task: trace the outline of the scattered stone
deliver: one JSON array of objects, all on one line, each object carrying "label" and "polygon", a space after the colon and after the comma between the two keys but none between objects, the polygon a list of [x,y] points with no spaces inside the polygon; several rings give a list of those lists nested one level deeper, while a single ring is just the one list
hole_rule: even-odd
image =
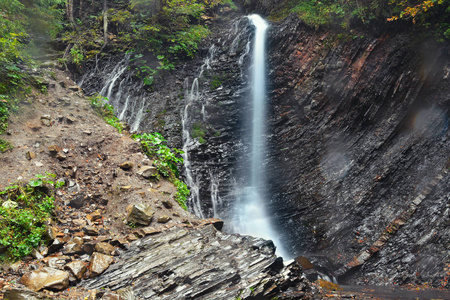
[{"label": "scattered stone", "polygon": [[130,161],[126,161],[128,162],[125,162],[119,165],[120,168],[124,170],[128,170],[132,169],[134,164]]},{"label": "scattered stone", "polygon": [[11,209],[11,208],[13,209],[17,207],[18,207],[18,203],[14,201],[10,200],[6,200],[6,201],[2,203],[2,207],[6,208],[7,209]]},{"label": "scattered stone", "polygon": [[133,187],[130,185],[126,186],[121,186],[120,189],[122,191],[126,191],[131,189]]},{"label": "scattered stone", "polygon": [[70,260],[70,257],[68,256],[55,256],[53,257],[49,257],[44,260],[45,262],[46,260],[46,265],[51,268],[58,269],[64,268],[62,267],[68,263],[66,262]]},{"label": "scattered stone", "polygon": [[91,255],[92,255],[92,254],[95,250],[95,248],[96,242],[91,242],[93,241],[84,243],[83,247],[83,251],[88,254]]},{"label": "scattered stone", "polygon": [[157,221],[159,223],[166,223],[170,221],[172,219],[169,216],[165,215],[161,216],[160,216]]},{"label": "scattered stone", "polygon": [[89,199],[86,195],[82,194],[78,195],[75,198],[71,199],[68,205],[73,208],[79,209],[83,207]]},{"label": "scattered stone", "polygon": [[151,166],[142,166],[141,169],[137,171],[137,174],[142,176],[147,179],[151,178],[155,178],[158,177],[158,171],[155,167]]},{"label": "scattered stone", "polygon": [[20,282],[29,288],[34,291],[39,291],[43,289],[62,290],[69,286],[69,275],[67,272],[47,267],[34,271],[25,274],[21,279]]},{"label": "scattered stone", "polygon": [[56,239],[58,231],[57,228],[50,226],[49,225],[46,229],[46,230],[43,237],[47,244],[48,245],[50,244]]},{"label": "scattered stone", "polygon": [[79,280],[81,280],[85,273],[87,269],[87,268],[86,264],[80,261],[74,261],[65,265],[64,269],[68,270],[69,272]]},{"label": "scattered stone", "polygon": [[87,235],[92,236],[97,236],[99,235],[99,231],[93,226],[89,226],[89,225],[85,227],[84,226],[83,230]]},{"label": "scattered stone", "polygon": [[170,209],[174,206],[173,205],[169,200],[163,200],[161,201],[164,206],[169,209]]},{"label": "scattered stone", "polygon": [[62,152],[58,152],[56,156],[56,157],[59,161],[63,161],[68,158],[67,157],[63,152]]},{"label": "scattered stone", "polygon": [[92,133],[92,131],[86,130],[84,130],[83,133],[87,135],[91,135]]},{"label": "scattered stone", "polygon": [[69,90],[77,92],[81,90],[79,86],[73,85],[75,86],[69,86],[68,88]]},{"label": "scattered stone", "polygon": [[17,273],[21,267],[23,262],[19,261],[18,262],[11,264],[8,269],[11,273]]},{"label": "scattered stone", "polygon": [[64,245],[67,241],[66,238],[55,238],[52,243],[48,248],[48,253],[51,254],[56,252],[60,250]]},{"label": "scattered stone", "polygon": [[32,151],[27,151],[26,154],[27,159],[30,160],[35,159],[37,157],[35,153]]},{"label": "scattered stone", "polygon": [[35,162],[35,165],[38,167],[42,167],[43,165],[43,163],[41,162]]},{"label": "scattered stone", "polygon": [[121,300],[121,297],[118,295],[110,292],[106,292],[102,297],[101,300]]},{"label": "scattered stone", "polygon": [[115,255],[115,248],[111,245],[105,242],[100,242],[95,245],[95,251],[99,253],[101,253],[107,255]]},{"label": "scattered stone", "polygon": [[61,149],[58,145],[54,144],[49,146],[48,147],[49,152],[50,152],[55,155],[56,154],[61,151]]},{"label": "scattered stone", "polygon": [[86,226],[86,221],[85,221],[81,219],[76,219],[72,221],[75,226],[82,227]]},{"label": "scattered stone", "polygon": [[44,258],[44,257],[38,250],[34,249],[33,249],[31,253],[32,256],[36,259],[40,260]]},{"label": "scattered stone", "polygon": [[41,128],[42,130],[42,127],[38,125],[34,124],[27,124],[27,125],[32,131],[36,132],[40,130]]},{"label": "scattered stone", "polygon": [[68,116],[66,116],[65,119],[67,123],[68,124],[72,124],[78,121],[76,120],[78,119]]},{"label": "scattered stone", "polygon": [[98,210],[94,212],[91,214],[89,214],[85,217],[89,220],[93,222],[97,222],[101,221],[103,217],[101,211]]},{"label": "scattered stone", "polygon": [[139,239],[135,236],[137,235],[131,234],[130,234],[126,236],[126,238],[128,242],[132,242],[137,240]]},{"label": "scattered stone", "polygon": [[79,237],[74,237],[73,239],[64,246],[62,252],[67,255],[76,254],[82,254],[83,252],[83,239]]},{"label": "scattered stone", "polygon": [[125,248],[125,244],[126,246],[129,242],[124,238],[118,237],[120,238],[115,238],[111,241],[111,245],[116,246],[121,248]]},{"label": "scattered stone", "polygon": [[39,294],[30,290],[23,289],[13,288],[14,289],[6,290],[4,294],[3,299],[8,300],[38,300],[42,299]]},{"label": "scattered stone", "polygon": [[40,245],[38,249],[38,250],[44,257],[47,256],[48,252],[48,247],[47,247],[44,245]]},{"label": "scattered stone", "polygon": [[128,206],[126,210],[127,210],[128,214],[126,219],[128,223],[133,223],[133,224],[146,226],[150,224],[151,221],[154,214],[153,210],[148,205],[140,203],[141,204],[130,205]]},{"label": "scattered stone", "polygon": [[65,106],[70,106],[71,104],[71,99],[69,97],[65,96],[62,97],[56,100],[60,103],[58,104],[61,104]]},{"label": "scattered stone", "polygon": [[113,261],[113,259],[111,256],[96,252],[95,251],[92,255],[89,268],[90,274],[91,272],[90,277],[94,277],[99,275],[105,271],[110,265]]},{"label": "scattered stone", "polygon": [[50,116],[48,115],[44,115],[42,116],[41,116],[40,120],[42,125],[49,127],[52,126],[52,121]]}]

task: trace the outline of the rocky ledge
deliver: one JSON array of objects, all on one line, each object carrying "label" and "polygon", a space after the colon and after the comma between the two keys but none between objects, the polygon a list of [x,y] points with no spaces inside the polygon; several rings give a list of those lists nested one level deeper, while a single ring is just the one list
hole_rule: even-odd
[{"label": "rocky ledge", "polygon": [[137,298],[142,299],[271,299],[275,297],[279,299],[309,299],[312,292],[309,282],[302,274],[300,266],[295,262],[285,267],[281,258],[275,257],[275,248],[272,242],[248,236],[232,235],[225,234],[216,229],[217,224],[211,224],[198,228],[176,227],[141,239],[130,244],[129,248],[121,254],[117,262],[100,276],[85,281],[81,284],[88,289],[107,289],[123,291],[132,290]]}]

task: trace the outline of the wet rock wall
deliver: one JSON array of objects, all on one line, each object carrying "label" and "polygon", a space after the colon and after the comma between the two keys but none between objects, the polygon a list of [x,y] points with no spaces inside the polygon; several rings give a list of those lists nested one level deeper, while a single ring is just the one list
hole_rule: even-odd
[{"label": "wet rock wall", "polygon": [[[327,256],[327,267],[335,271],[352,260],[379,239],[388,225],[406,210],[413,199],[447,167],[450,151],[448,124],[450,81],[450,63],[447,45],[438,45],[431,39],[423,39],[408,33],[373,36],[361,35],[356,38],[327,31],[316,31],[308,27],[295,17],[291,17],[280,23],[272,26],[270,43],[272,88],[271,97],[273,112],[271,120],[272,209],[285,242],[295,255],[302,254],[310,257]],[[437,286],[443,284],[449,260],[449,239],[448,218],[449,213],[448,174],[444,173],[442,180],[433,189],[402,228],[393,235],[382,250],[376,253],[364,264],[340,274],[341,282],[378,284],[389,283],[433,282]]]}]

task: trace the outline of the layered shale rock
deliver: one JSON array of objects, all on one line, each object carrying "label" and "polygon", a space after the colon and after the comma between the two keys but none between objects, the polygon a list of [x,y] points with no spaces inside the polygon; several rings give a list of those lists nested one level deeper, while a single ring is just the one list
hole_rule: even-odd
[{"label": "layered shale rock", "polygon": [[445,274],[450,262],[448,221],[449,215],[448,160],[450,156],[450,143],[448,125],[450,105],[450,59],[447,46],[439,45],[431,39],[419,39],[407,33],[385,34],[378,36],[362,35],[355,39],[327,31],[314,31],[295,17],[291,17],[272,27],[270,41],[272,85],[271,149],[272,181],[272,210],[291,251],[298,255],[307,256],[317,266],[325,267],[339,275],[342,282],[380,284],[432,282],[436,286],[446,286]]},{"label": "layered shale rock", "polygon": [[247,236],[231,235],[223,234],[212,225],[207,225],[201,228],[195,229],[183,227],[174,227],[166,231],[146,237],[132,243],[128,250],[124,251],[116,263],[112,265],[101,276],[86,281],[82,284],[89,289],[107,288],[115,290],[132,287],[137,298],[146,299],[271,299],[276,295],[280,299],[306,299],[311,291],[308,281],[301,274],[301,267],[295,262],[287,267],[283,266],[282,260],[274,255],[275,248],[272,242]]}]

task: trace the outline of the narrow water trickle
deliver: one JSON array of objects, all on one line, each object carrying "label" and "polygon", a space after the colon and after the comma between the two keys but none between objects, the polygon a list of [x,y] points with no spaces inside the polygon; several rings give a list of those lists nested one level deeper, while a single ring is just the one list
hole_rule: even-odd
[{"label": "narrow water trickle", "polygon": [[242,234],[246,234],[272,240],[277,248],[277,254],[286,258],[286,254],[272,225],[266,210],[267,202],[264,193],[263,188],[266,184],[266,171],[264,163],[266,152],[266,143],[265,138],[266,130],[265,126],[266,118],[266,104],[267,100],[266,91],[266,33],[268,26],[267,22],[258,15],[250,15],[249,19],[256,29],[253,44],[251,81],[252,119],[252,127],[249,139],[251,142],[251,150],[249,170],[248,174],[249,181],[246,186],[240,194],[236,202],[236,213],[237,217],[235,226],[237,231]]}]

